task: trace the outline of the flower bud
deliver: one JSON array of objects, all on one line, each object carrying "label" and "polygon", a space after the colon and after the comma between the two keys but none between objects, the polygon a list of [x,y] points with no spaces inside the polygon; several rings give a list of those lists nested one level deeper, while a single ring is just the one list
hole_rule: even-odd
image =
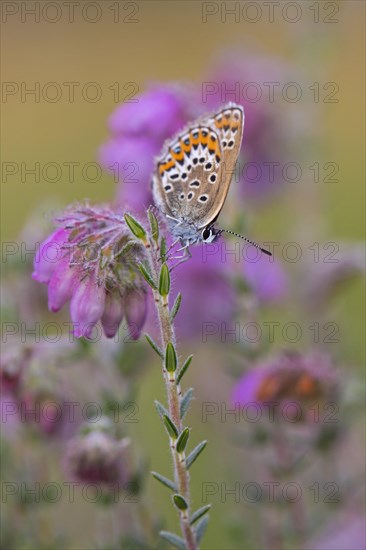
[{"label": "flower bud", "polygon": [[125,311],[128,329],[130,334],[131,338],[135,340],[139,338],[142,329],[146,319],[147,311],[147,294],[143,291],[132,290],[126,292],[124,303],[125,303]]},{"label": "flower bud", "polygon": [[105,335],[109,338],[113,338],[117,332],[122,321],[123,320],[124,312],[123,300],[119,293],[120,292],[107,292],[105,302],[105,306],[101,321]]},{"label": "flower bud", "polygon": [[77,267],[69,267],[69,262],[67,258],[63,258],[57,266],[50,280],[48,288],[48,307],[50,311],[55,312],[59,311],[67,301],[71,299],[73,292],[77,276]]}]

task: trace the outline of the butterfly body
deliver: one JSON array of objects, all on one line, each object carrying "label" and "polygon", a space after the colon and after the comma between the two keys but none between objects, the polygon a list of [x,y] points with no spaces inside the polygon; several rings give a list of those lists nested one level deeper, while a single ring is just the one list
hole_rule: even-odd
[{"label": "butterfly body", "polygon": [[205,116],[190,124],[181,132],[165,143],[161,155],[157,160],[153,180],[153,193],[156,204],[166,217],[169,229],[175,240],[179,240],[184,247],[201,242],[213,242],[221,232],[212,227],[221,210],[227,195],[242,141],[244,118],[243,107],[230,103],[216,112]]}]

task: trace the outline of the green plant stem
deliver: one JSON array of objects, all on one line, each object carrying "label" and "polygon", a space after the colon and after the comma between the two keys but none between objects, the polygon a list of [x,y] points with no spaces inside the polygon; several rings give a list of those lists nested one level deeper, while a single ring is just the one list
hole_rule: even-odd
[{"label": "green plant stem", "polygon": [[[180,495],[184,498],[188,505],[188,509],[184,511],[179,510],[181,530],[186,544],[187,550],[198,550],[195,538],[195,534],[193,529],[189,522],[190,510],[190,476],[185,464],[185,457],[184,453],[179,454],[176,450],[174,442],[171,439],[171,451],[174,467],[174,478]],[[175,376],[166,371],[164,361],[163,362],[163,374],[167,392],[169,415],[180,434],[183,428],[182,420],[180,412],[181,392],[180,385],[176,385]],[[175,336],[174,326],[171,321],[167,297],[163,297],[156,291],[154,291],[154,296],[160,327],[161,346],[164,351],[169,342],[175,344],[176,339]],[[148,249],[150,268],[154,279],[158,280],[160,265],[157,249],[152,246]]]}]

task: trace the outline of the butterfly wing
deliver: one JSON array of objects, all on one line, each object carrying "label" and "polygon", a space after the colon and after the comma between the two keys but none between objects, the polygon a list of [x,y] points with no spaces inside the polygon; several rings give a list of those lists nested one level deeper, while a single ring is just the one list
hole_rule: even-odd
[{"label": "butterfly wing", "polygon": [[217,133],[206,125],[192,126],[168,143],[167,147],[157,165],[153,186],[154,196],[157,203],[162,209],[164,213],[181,220],[188,220],[195,223],[203,216],[207,209],[212,207],[217,193],[218,182],[221,171],[220,165],[222,160],[222,154]]},{"label": "butterfly wing", "polygon": [[244,115],[241,107],[234,104],[230,104],[220,111],[199,120],[180,134],[165,144],[162,155],[158,160],[153,180],[153,192],[156,203],[166,215],[195,224],[197,228],[202,228],[212,223],[219,213],[225,201],[230,184],[233,171],[241,145]]},{"label": "butterfly wing", "polygon": [[244,125],[244,112],[242,107],[236,104],[229,104],[209,118],[207,122],[210,128],[217,133],[222,152],[222,160],[220,164],[220,174],[219,172],[217,191],[213,203],[207,211],[199,226],[201,228],[213,222],[219,214],[223,206],[227,196],[242,142]]}]

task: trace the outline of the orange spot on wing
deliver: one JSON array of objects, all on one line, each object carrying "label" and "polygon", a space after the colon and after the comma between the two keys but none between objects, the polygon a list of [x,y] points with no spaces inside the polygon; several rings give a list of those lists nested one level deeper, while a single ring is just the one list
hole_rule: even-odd
[{"label": "orange spot on wing", "polygon": [[183,151],[185,152],[189,152],[191,149],[191,142],[187,143],[189,144],[187,146],[183,141],[179,143],[181,144],[180,145]]},{"label": "orange spot on wing", "polygon": [[190,139],[191,139],[191,143],[193,145],[191,146],[196,145],[199,143],[199,134],[196,139],[195,137],[194,139],[193,134]]},{"label": "orange spot on wing", "polygon": [[161,175],[167,170],[173,167],[174,167],[175,163],[173,160],[159,165],[159,174]]},{"label": "orange spot on wing", "polygon": [[203,144],[207,145],[208,143],[208,135],[204,136],[203,137],[203,132],[201,131],[199,135],[199,141],[202,145]]},{"label": "orange spot on wing", "polygon": [[219,159],[221,159],[219,144],[217,138],[216,140],[211,138],[211,136],[210,136],[208,144],[209,151],[212,152],[213,150],[213,154]]},{"label": "orange spot on wing", "polygon": [[174,152],[172,149],[170,151],[173,158],[177,160],[178,161],[183,160],[184,156],[184,153],[181,149],[181,152],[179,153]]}]

